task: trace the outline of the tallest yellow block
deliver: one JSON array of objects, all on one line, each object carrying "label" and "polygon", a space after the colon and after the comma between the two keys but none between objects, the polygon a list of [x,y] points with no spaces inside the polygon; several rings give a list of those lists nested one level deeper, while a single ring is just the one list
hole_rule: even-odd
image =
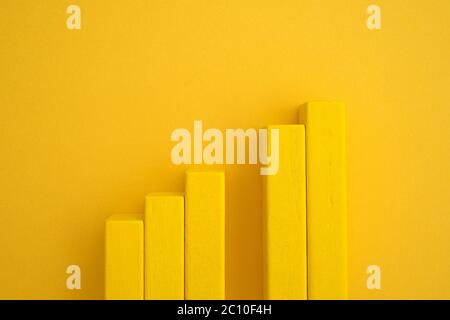
[{"label": "tallest yellow block", "polygon": [[307,193],[308,262],[308,299],[347,299],[347,209],[346,176],[345,117],[345,107],[342,103],[330,102],[312,102],[305,105],[306,135]]}]

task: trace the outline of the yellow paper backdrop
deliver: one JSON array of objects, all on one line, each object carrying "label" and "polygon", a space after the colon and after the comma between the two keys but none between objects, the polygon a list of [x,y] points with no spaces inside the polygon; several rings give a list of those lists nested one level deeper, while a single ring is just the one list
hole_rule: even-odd
[{"label": "yellow paper backdrop", "polygon": [[[143,213],[145,194],[157,191],[183,191],[185,166],[174,166],[170,160],[170,134],[175,128],[186,127],[192,130],[193,119],[203,120],[205,128],[260,127],[269,124],[296,123],[298,105],[310,100],[329,99],[345,101],[348,108],[349,284],[351,298],[450,298],[450,1],[350,0],[188,0],[110,1],[2,0],[0,4],[0,298],[90,299],[103,297],[104,273],[104,219],[114,213]],[[261,179],[255,166],[226,166],[226,289],[228,298],[261,298]],[[366,8],[374,2],[382,9],[382,30],[371,31],[366,28]],[[366,288],[366,267],[371,264],[380,265],[382,272],[382,290],[370,291]],[[81,290],[66,290],[66,267],[71,264],[80,265],[82,272]],[[70,3],[81,7],[81,30],[67,30],[66,9]]]}]

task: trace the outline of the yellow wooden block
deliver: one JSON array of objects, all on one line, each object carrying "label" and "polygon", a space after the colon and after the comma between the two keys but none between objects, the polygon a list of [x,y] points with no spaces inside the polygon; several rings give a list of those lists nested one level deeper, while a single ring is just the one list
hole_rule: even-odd
[{"label": "yellow wooden block", "polygon": [[105,299],[112,300],[139,300],[144,298],[144,224],[142,215],[114,215],[106,220],[105,245]]},{"label": "yellow wooden block", "polygon": [[306,131],[307,183],[307,212],[308,244],[308,299],[347,299],[347,217],[346,172],[345,123],[345,107],[342,103],[328,102],[312,102],[305,106]]},{"label": "yellow wooden block", "polygon": [[210,171],[188,171],[186,175],[185,206],[185,299],[225,299],[225,179],[224,172]]},{"label": "yellow wooden block", "polygon": [[153,300],[166,299],[175,300],[184,299],[184,197],[182,194],[170,193],[164,194],[151,194],[146,197],[145,222],[145,299],[155,299]]},{"label": "yellow wooden block", "polygon": [[263,180],[264,192],[263,243],[264,241],[264,299],[307,299],[307,266],[306,223],[306,188],[305,165],[305,129],[303,125],[282,125],[280,126],[270,126],[268,130],[279,129],[279,169],[277,174],[265,176]]}]

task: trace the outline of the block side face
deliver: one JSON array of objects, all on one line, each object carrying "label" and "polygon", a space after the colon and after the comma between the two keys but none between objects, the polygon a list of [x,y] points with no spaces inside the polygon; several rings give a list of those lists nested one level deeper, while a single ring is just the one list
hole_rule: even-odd
[{"label": "block side face", "polygon": [[188,172],[186,179],[185,227],[185,299],[225,299],[225,178],[223,172],[208,172]]},{"label": "block side face", "polygon": [[156,196],[149,195],[146,199],[145,224],[145,298],[151,300],[171,299],[176,300],[184,299],[184,197],[179,195],[167,194],[163,196],[159,194]]},{"label": "block side face", "polygon": [[342,103],[326,102],[315,102],[306,105],[307,187],[308,261],[308,297],[312,299],[347,299],[347,205],[346,182],[346,166],[345,107]]},{"label": "block side face", "polygon": [[269,130],[274,129],[279,129],[279,170],[277,174],[263,177],[265,189],[264,194],[264,247],[264,294],[266,299],[307,299],[307,267],[306,226],[306,186],[305,163],[305,131],[303,125],[284,125],[282,126],[269,126]]},{"label": "block side face", "polygon": [[105,298],[109,300],[138,300],[143,299],[144,291],[144,226],[142,220],[132,220],[120,221],[114,220],[106,222],[105,242]]}]

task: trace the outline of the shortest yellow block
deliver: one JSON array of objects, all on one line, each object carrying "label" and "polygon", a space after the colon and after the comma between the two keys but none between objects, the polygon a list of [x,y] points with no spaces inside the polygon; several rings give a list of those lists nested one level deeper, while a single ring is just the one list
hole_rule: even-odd
[{"label": "shortest yellow block", "polygon": [[106,220],[105,251],[105,299],[110,300],[140,300],[144,298],[144,223],[142,215],[114,215]]}]

